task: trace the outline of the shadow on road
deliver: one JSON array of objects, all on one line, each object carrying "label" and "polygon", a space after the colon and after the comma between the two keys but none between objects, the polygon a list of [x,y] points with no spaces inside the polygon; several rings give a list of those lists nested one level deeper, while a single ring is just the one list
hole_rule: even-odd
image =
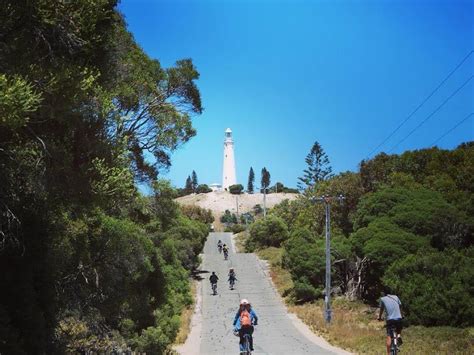
[{"label": "shadow on road", "polygon": [[205,270],[193,270],[191,273],[192,278],[195,280],[200,281],[204,279],[205,278],[201,276],[201,274],[205,274],[210,273],[209,271]]}]

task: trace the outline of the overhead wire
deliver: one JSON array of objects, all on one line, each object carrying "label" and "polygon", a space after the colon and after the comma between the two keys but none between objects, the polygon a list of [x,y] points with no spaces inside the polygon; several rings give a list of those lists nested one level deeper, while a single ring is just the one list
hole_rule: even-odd
[{"label": "overhead wire", "polygon": [[471,50],[457,65],[436,87],[403,121],[378,145],[368,154],[368,158],[389,140],[417,111],[438,91],[444,84],[467,60],[474,52],[474,50]]},{"label": "overhead wire", "polygon": [[458,127],[472,116],[474,116],[474,112],[473,112],[469,114],[461,120],[454,126],[443,134],[430,145],[433,146],[435,145],[442,139]]},{"label": "overhead wire", "polygon": [[403,138],[388,151],[391,152],[395,149],[409,137],[425,123],[435,114],[452,98],[465,86],[469,83],[469,82],[474,76],[474,75],[472,75],[459,87],[447,98],[429,115],[422,121]]}]

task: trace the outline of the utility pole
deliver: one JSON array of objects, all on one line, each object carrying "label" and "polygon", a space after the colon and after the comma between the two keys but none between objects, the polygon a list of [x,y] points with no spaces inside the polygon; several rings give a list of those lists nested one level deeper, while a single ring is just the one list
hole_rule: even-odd
[{"label": "utility pole", "polygon": [[238,218],[239,216],[239,208],[238,195],[236,195],[236,214]]},{"label": "utility pole", "polygon": [[325,228],[326,240],[326,251],[325,249],[326,257],[325,294],[325,320],[328,325],[331,321],[332,316],[331,301],[331,264],[330,241],[330,206],[332,201],[336,200],[341,203],[346,198],[342,195],[336,196],[337,197],[325,196],[324,195],[320,197],[315,197],[310,200],[324,203],[325,207],[326,224]]},{"label": "utility pole", "polygon": [[264,218],[266,218],[266,188],[264,188],[263,191],[264,191],[263,194],[263,210]]}]

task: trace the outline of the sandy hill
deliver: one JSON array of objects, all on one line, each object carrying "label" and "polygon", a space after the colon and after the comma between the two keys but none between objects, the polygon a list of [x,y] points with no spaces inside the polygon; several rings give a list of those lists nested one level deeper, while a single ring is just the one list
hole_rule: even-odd
[{"label": "sandy hill", "polygon": [[[204,194],[192,194],[175,199],[179,204],[186,205],[196,205],[200,207],[212,210],[215,214],[222,215],[226,209],[233,213],[237,213],[237,203],[238,205],[238,213],[244,213],[252,210],[255,205],[260,204],[263,208],[263,194],[259,193],[251,194],[233,195],[225,191],[216,191]],[[266,195],[266,204],[267,208],[270,208],[286,199],[293,200],[298,196],[298,194],[290,193],[273,193]]]}]

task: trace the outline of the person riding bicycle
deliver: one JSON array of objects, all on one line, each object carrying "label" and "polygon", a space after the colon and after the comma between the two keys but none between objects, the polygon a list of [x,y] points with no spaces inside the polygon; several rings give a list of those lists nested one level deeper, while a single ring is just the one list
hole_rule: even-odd
[{"label": "person riding bicycle", "polygon": [[219,240],[217,244],[217,246],[220,254],[222,251],[223,244],[221,240]]},{"label": "person riding bicycle", "polygon": [[219,280],[218,276],[214,273],[216,272],[212,272],[212,273],[209,279],[211,284],[211,288],[213,288],[214,285],[217,285],[217,281]]},{"label": "person riding bicycle", "polygon": [[378,320],[381,321],[384,310],[386,314],[386,321],[387,335],[386,342],[387,354],[390,354],[391,339],[390,334],[390,329],[395,328],[397,339],[397,345],[401,345],[402,343],[401,333],[402,329],[402,319],[401,302],[399,298],[395,295],[390,294],[390,289],[385,288],[384,292],[381,292],[380,309],[379,313]]},{"label": "person riding bicycle", "polygon": [[239,344],[240,350],[241,352],[246,350],[244,347],[244,335],[249,333],[250,337],[250,350],[253,351],[253,339],[252,335],[254,331],[254,325],[258,325],[258,319],[257,315],[251,306],[251,305],[247,299],[242,299],[238,310],[235,316],[233,324],[234,328],[234,333],[239,335],[240,339]]},{"label": "person riding bicycle", "polygon": [[236,276],[234,269],[235,268],[230,268],[229,271],[228,278],[229,284],[232,289],[233,285],[237,279]]},{"label": "person riding bicycle", "polygon": [[225,258],[227,258],[229,251],[229,250],[226,244],[223,244],[223,251]]}]

